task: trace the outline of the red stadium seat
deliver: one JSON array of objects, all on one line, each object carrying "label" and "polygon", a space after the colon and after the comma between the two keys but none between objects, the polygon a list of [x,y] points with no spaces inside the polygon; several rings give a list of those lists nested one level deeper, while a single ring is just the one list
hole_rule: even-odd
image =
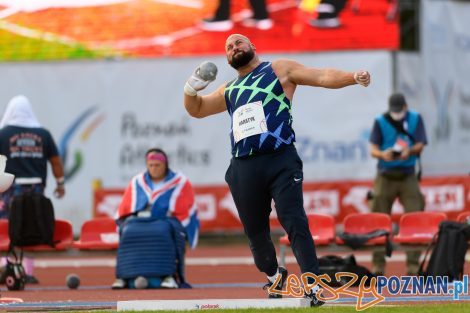
[{"label": "red stadium seat", "polygon": [[[309,228],[311,232],[316,245],[327,245],[334,241],[335,235],[335,222],[333,217],[328,215],[318,214],[309,214],[308,216]],[[280,238],[280,245],[290,245],[290,243],[287,235]]]},{"label": "red stadium seat", "polygon": [[10,242],[9,235],[8,219],[0,219],[0,251],[8,251]]},{"label": "red stadium seat", "polygon": [[57,219],[55,222],[55,226],[53,238],[55,244],[54,248],[48,245],[40,245],[28,246],[22,247],[24,251],[40,252],[45,251],[62,251],[67,249],[71,247],[73,239],[73,234],[72,225],[69,221]]},{"label": "red stadium seat", "polygon": [[[373,231],[380,230],[385,230],[392,234],[392,221],[390,215],[383,213],[353,213],[346,216],[343,221],[343,232],[351,234],[366,234]],[[366,245],[381,245],[386,243],[386,239],[385,235],[380,237],[374,238],[367,241]],[[340,245],[344,244],[344,242],[341,238],[337,237],[335,242]]]},{"label": "red stadium seat", "polygon": [[80,240],[73,242],[73,247],[80,250],[113,250],[118,248],[119,240],[119,236],[117,232],[117,226],[114,220],[110,218],[106,217],[101,217],[88,220],[82,225],[80,236]]},{"label": "red stadium seat", "polygon": [[[392,20],[396,18],[398,11],[399,0],[387,0],[389,1],[389,5],[386,12],[386,19],[389,21],[394,21]],[[356,14],[359,13],[361,4],[361,0],[353,0],[351,6],[352,11]]]},{"label": "red stadium seat", "polygon": [[[333,242],[335,237],[335,222],[333,217],[328,215],[320,214],[309,214],[308,216],[309,228],[311,232],[316,245],[327,245]],[[286,250],[290,243],[287,235],[280,238],[280,265],[285,265]]]},{"label": "red stadium seat", "polygon": [[470,217],[470,211],[466,211],[461,213],[457,216],[457,222],[459,222],[464,223],[469,221]]},{"label": "red stadium seat", "polygon": [[441,212],[410,212],[402,215],[399,222],[399,233],[394,238],[395,242],[403,244],[429,244],[439,229],[439,224],[447,218],[446,214]]}]

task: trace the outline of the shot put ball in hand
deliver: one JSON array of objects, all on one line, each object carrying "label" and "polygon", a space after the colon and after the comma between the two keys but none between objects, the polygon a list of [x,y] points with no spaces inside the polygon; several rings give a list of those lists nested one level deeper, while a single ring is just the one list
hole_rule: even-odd
[{"label": "shot put ball in hand", "polygon": [[213,81],[216,79],[217,73],[217,67],[214,63],[208,61],[202,62],[199,67],[199,75],[203,80],[208,81]]}]

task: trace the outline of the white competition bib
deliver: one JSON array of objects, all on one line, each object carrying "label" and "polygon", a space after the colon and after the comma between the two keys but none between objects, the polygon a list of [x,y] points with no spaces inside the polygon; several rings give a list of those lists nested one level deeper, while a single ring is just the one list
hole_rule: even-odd
[{"label": "white competition bib", "polygon": [[241,106],[234,111],[233,116],[233,134],[235,142],[236,143],[245,138],[262,133],[267,132],[266,118],[265,117],[262,102],[258,100],[257,102],[249,103]]}]

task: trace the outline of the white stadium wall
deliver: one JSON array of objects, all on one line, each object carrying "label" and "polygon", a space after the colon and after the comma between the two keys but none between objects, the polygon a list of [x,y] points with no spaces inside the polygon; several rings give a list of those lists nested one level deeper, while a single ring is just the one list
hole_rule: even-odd
[{"label": "white stadium wall", "polygon": [[470,3],[462,1],[433,1],[425,0],[422,5],[423,9],[420,27],[421,31],[421,53],[400,53],[397,64],[398,70],[398,89],[404,92],[410,104],[420,112],[425,120],[429,143],[423,155],[425,174],[430,175],[467,175],[470,171],[470,38],[469,31],[470,27]]},{"label": "white stadium wall", "polygon": [[[65,169],[73,174],[66,184],[66,197],[61,200],[54,200],[57,217],[72,220],[76,232],[84,220],[92,217],[92,185],[95,180],[100,180],[105,188],[124,188],[131,176],[144,169],[143,153],[150,147],[160,146],[169,152],[171,167],[187,174],[194,185],[224,185],[224,174],[230,158],[229,133],[229,117],[226,113],[200,120],[189,117],[182,104],[182,87],[193,69],[206,58],[163,58],[159,59],[31,63],[0,63],[0,108],[3,112],[10,98],[20,93],[29,97],[40,122],[51,131],[61,149],[66,151]],[[349,179],[371,179],[374,174],[374,161],[369,157],[367,139],[374,117],[386,109],[386,96],[392,91],[391,53],[378,51],[304,54],[286,56],[311,66],[339,68],[349,70],[368,69],[372,74],[372,85],[368,88],[353,86],[339,90],[299,87],[293,102],[294,127],[296,131],[299,151],[304,161],[305,181],[321,181]],[[235,72],[226,63],[224,57],[210,57],[220,67],[217,79],[207,90],[212,90],[234,77]],[[286,55],[261,55],[266,61]],[[53,179],[49,177],[48,195],[52,195]]]}]

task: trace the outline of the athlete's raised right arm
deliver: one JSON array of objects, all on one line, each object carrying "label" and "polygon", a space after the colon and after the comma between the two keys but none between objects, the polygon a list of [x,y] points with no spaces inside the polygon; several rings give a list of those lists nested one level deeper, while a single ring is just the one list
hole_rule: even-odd
[{"label": "athlete's raised right arm", "polygon": [[189,95],[185,92],[184,100],[184,104],[187,111],[191,116],[197,118],[201,118],[220,113],[226,110],[226,107],[224,95],[225,83],[213,92],[207,95],[201,96],[197,94],[193,96]]},{"label": "athlete's raised right arm", "polygon": [[215,74],[211,75],[203,71],[201,75],[201,66],[199,66],[189,78],[184,87],[184,104],[187,111],[192,117],[201,118],[223,112],[226,108],[225,99],[224,97],[225,83],[213,92],[207,95],[201,96],[197,94],[197,92],[207,87],[207,85],[215,79]]}]

